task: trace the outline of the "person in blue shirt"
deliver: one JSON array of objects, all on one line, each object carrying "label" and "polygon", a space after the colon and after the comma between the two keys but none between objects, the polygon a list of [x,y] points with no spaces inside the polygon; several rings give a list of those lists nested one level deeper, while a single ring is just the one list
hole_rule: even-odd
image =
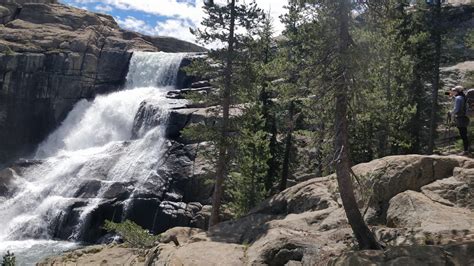
[{"label": "person in blue shirt", "polygon": [[467,128],[470,122],[468,116],[467,117],[466,97],[464,93],[464,88],[461,86],[457,86],[451,89],[451,94],[454,98],[454,109],[452,110],[452,114],[455,118],[456,124],[463,142],[463,146],[464,150],[460,155],[469,155],[469,141],[467,132]]}]

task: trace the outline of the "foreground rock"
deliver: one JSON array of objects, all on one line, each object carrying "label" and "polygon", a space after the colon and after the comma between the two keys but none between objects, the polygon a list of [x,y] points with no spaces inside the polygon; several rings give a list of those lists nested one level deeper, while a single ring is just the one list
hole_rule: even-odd
[{"label": "foreground rock", "polygon": [[461,231],[470,230],[474,229],[474,213],[467,209],[447,206],[433,201],[429,198],[421,193],[410,191],[401,193],[391,199],[389,208],[387,214],[387,225],[391,227],[404,228],[423,228],[426,232],[430,232],[434,233],[442,231],[456,230]]},{"label": "foreground rock", "polygon": [[390,248],[385,251],[370,251],[350,252],[331,262],[329,265],[336,266],[380,265],[474,265],[474,242],[465,243],[443,246],[422,246],[396,247]]},{"label": "foreground rock", "polygon": [[[370,184],[376,189],[370,199],[359,196],[362,206],[368,202],[370,208],[374,210],[368,217],[372,220],[385,221],[372,227],[378,238],[391,248],[384,251],[348,253],[339,258],[341,254],[354,249],[355,241],[341,205],[334,176],[312,179],[294,186],[269,199],[246,216],[236,220],[224,222],[206,231],[187,228],[174,228],[163,234],[170,239],[176,236],[179,246],[171,241],[166,241],[145,252],[144,259],[151,265],[225,265],[281,265],[325,265],[329,263],[336,265],[366,265],[371,262],[376,265],[397,264],[415,265],[428,258],[432,265],[447,265],[452,262],[456,265],[470,265],[473,259],[474,221],[472,209],[468,208],[464,200],[453,202],[447,205],[433,199],[434,195],[446,199],[446,190],[433,188],[449,179],[457,187],[466,185],[470,196],[473,192],[471,171],[474,167],[474,160],[468,158],[453,156],[449,157],[412,155],[387,157],[354,167],[354,171],[365,184]],[[67,262],[69,254],[49,260],[49,264]],[[124,264],[125,260],[117,260],[111,264]],[[96,261],[100,261],[100,256],[93,255]],[[430,191],[427,196],[424,191]]]},{"label": "foreground rock", "polygon": [[144,257],[139,250],[118,246],[93,246],[69,253],[66,256],[63,260],[49,259],[37,264],[38,266],[49,265],[62,265],[66,266],[81,265],[119,265],[114,262],[121,261],[120,265],[143,265],[145,260]]},{"label": "foreground rock", "polygon": [[[54,0],[0,0],[0,167],[5,163],[13,161],[19,157],[29,154],[40,141],[63,120],[74,104],[81,99],[91,99],[97,94],[116,90],[124,84],[132,51],[201,52],[205,49],[193,44],[167,37],[151,37],[120,29],[112,17],[108,15],[94,13],[58,3]],[[184,81],[178,83],[183,85]]]}]

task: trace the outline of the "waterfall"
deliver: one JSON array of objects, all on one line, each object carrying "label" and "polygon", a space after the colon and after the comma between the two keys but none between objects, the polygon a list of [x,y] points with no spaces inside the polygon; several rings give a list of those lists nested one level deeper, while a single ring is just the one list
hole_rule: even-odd
[{"label": "waterfall", "polygon": [[131,60],[125,90],[103,96],[99,96],[92,102],[85,100],[80,101],[70,113],[62,125],[41,144],[36,155],[36,158],[49,157],[65,151],[74,151],[103,146],[114,141],[122,141],[130,139],[134,116],[141,102],[146,99],[164,100],[164,94],[175,85],[179,67],[183,54],[135,52]]},{"label": "waterfall", "polygon": [[[0,251],[5,248],[2,243],[36,240],[49,241],[56,238],[67,239],[74,241],[81,240],[91,215],[97,208],[118,198],[125,198],[140,194],[144,183],[151,183],[159,187],[169,181],[160,175],[159,169],[163,161],[165,139],[164,135],[168,110],[175,103],[165,97],[167,91],[174,87],[179,67],[184,54],[134,52],[131,60],[126,85],[124,90],[96,97],[93,101],[83,100],[77,103],[60,126],[38,147],[35,157],[38,161],[37,165],[30,166],[14,179],[15,192],[9,198],[0,198]],[[159,121],[158,125],[143,127],[137,130],[139,134],[132,138],[132,134],[137,112],[143,102],[151,102],[160,108],[154,119]],[[124,200],[120,210],[121,216],[126,218],[129,200]]]}]

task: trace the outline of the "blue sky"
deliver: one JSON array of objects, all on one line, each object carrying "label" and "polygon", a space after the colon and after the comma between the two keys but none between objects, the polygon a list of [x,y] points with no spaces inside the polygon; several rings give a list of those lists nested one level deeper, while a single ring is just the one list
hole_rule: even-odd
[{"label": "blue sky", "polygon": [[[204,14],[201,8],[204,0],[60,0],[60,2],[95,12],[105,13],[112,15],[121,27],[131,30],[151,35],[170,36],[189,41],[196,42],[188,28],[199,26]],[[279,22],[278,16],[284,12],[283,6],[286,4],[287,0],[256,0],[257,4],[262,8],[271,12],[277,33],[282,30],[282,26]],[[226,0],[216,0],[217,2]]]}]

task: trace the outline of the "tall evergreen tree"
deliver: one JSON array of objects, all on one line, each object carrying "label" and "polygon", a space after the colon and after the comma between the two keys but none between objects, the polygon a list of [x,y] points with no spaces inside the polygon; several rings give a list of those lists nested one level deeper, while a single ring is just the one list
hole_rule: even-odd
[{"label": "tall evergreen tree", "polygon": [[223,194],[223,186],[226,173],[226,168],[228,164],[227,152],[228,146],[226,133],[227,134],[229,130],[228,123],[229,125],[229,113],[232,81],[233,61],[234,44],[235,18],[235,0],[232,0],[229,7],[230,11],[230,18],[229,33],[227,43],[227,52],[224,69],[224,80],[222,100],[222,105],[223,111],[220,134],[219,149],[216,173],[216,178],[213,197],[212,200],[212,210],[210,218],[210,226],[217,224],[219,221],[220,208]]},{"label": "tall evergreen tree", "polygon": [[265,180],[268,170],[268,161],[271,155],[269,148],[269,136],[265,129],[265,121],[262,112],[262,104],[254,103],[247,107],[244,114],[238,118],[239,124],[239,135],[237,138],[235,147],[236,155],[234,160],[236,167],[231,171],[229,181],[230,206],[233,212],[238,216],[243,216],[254,207],[265,199],[268,193],[265,184]]},{"label": "tall evergreen tree", "polygon": [[412,85],[414,62],[409,52],[405,50],[405,25],[408,21],[405,11],[404,6],[399,4],[400,0],[385,0],[381,1],[370,1],[364,12],[357,19],[354,28],[355,53],[357,57],[353,60],[356,65],[353,69],[356,83],[357,91],[354,95],[352,107],[350,111],[352,157],[355,163],[369,161],[373,159],[392,154],[409,153],[412,149],[414,142],[409,134],[412,120],[417,111],[417,104],[410,89]]},{"label": "tall evergreen tree", "polygon": [[428,149],[429,154],[433,153],[434,148],[435,144],[436,130],[438,125],[437,121],[439,108],[438,107],[438,92],[440,88],[440,72],[441,50],[441,44],[442,40],[441,33],[441,0],[435,0],[431,8],[432,9],[431,14],[431,38],[434,45],[434,56],[433,60],[432,81],[432,92],[430,122],[430,127]]},{"label": "tall evergreen tree", "polygon": [[[351,16],[352,7],[349,0],[338,1],[320,0],[313,1],[291,1],[289,10],[287,34],[289,41],[300,42],[294,47],[290,46],[289,66],[293,66],[293,76],[289,76],[290,83],[296,84],[296,91],[300,92],[312,89],[314,97],[311,97],[320,110],[329,110],[334,120],[334,136],[326,136],[334,141],[334,161],[339,189],[348,220],[362,249],[375,249],[380,248],[374,236],[365,223],[357,204],[354,194],[354,190],[351,177],[351,152],[349,140],[349,105],[354,95],[358,93],[355,81],[356,77],[354,69],[356,65],[357,56],[354,52],[354,42],[350,33],[352,21]],[[315,117],[316,127],[328,129],[324,124],[326,122]],[[328,101],[335,103],[334,107],[328,107]],[[320,145],[319,141],[316,145]]]},{"label": "tall evergreen tree", "polygon": [[349,0],[337,1],[335,8],[335,14],[337,19],[339,40],[337,47],[338,59],[335,64],[336,71],[334,76],[334,80],[336,101],[335,122],[336,128],[335,145],[335,149],[337,153],[336,162],[336,172],[340,194],[347,217],[361,249],[381,249],[375,238],[374,234],[368,228],[359,210],[354,194],[351,176],[351,169],[350,150],[348,132],[347,108],[349,103],[349,91],[351,87],[351,80],[350,67],[345,60],[350,57],[350,44],[349,19],[351,10]]},{"label": "tall evergreen tree", "polygon": [[235,118],[236,135],[234,145],[235,155],[232,159],[229,180],[228,178],[229,205],[234,213],[238,216],[243,215],[269,195],[273,187],[274,177],[271,173],[270,165],[275,164],[275,151],[272,147],[272,140],[276,139],[276,132],[272,132],[274,119],[273,114],[272,99],[270,98],[269,83],[272,78],[268,66],[269,62],[273,60],[274,54],[272,47],[272,29],[270,17],[264,17],[260,25],[255,25],[255,36],[248,36],[247,41],[241,45],[245,47],[239,54],[239,67],[235,74],[236,82],[238,108],[240,115]]},{"label": "tall evergreen tree", "polygon": [[271,81],[277,78],[272,67],[272,63],[276,57],[276,53],[274,45],[272,19],[268,13],[263,24],[263,26],[259,32],[257,41],[255,43],[251,48],[253,51],[254,57],[253,62],[257,63],[257,71],[258,75],[257,82],[259,89],[260,87],[259,99],[261,106],[262,117],[264,121],[264,126],[265,130],[269,136],[269,152],[270,154],[267,163],[268,169],[264,179],[264,185],[267,192],[271,191],[273,184],[278,173],[278,160],[277,125],[275,109],[272,99]]},{"label": "tall evergreen tree", "polygon": [[[222,107],[220,124],[217,136],[216,146],[217,154],[216,164],[215,183],[212,201],[212,210],[209,225],[212,226],[219,222],[219,218],[220,210],[224,193],[224,182],[227,176],[230,164],[229,151],[230,138],[229,133],[231,127],[230,114],[230,110],[237,85],[236,76],[236,64],[239,59],[239,52],[243,51],[247,39],[254,34],[253,30],[258,25],[262,18],[262,13],[254,1],[248,4],[237,4],[235,0],[231,0],[225,5],[220,5],[216,4],[212,1],[206,1],[204,9],[206,15],[202,23],[203,28],[192,31],[199,41],[209,44],[224,45],[224,48],[213,49],[208,54],[210,61],[219,67],[213,69],[207,65],[201,66],[201,70],[209,71],[211,69],[218,72],[214,74],[213,85],[219,89],[218,104]],[[239,29],[243,29],[245,33],[237,33]],[[223,68],[222,72],[218,69]]]}]

